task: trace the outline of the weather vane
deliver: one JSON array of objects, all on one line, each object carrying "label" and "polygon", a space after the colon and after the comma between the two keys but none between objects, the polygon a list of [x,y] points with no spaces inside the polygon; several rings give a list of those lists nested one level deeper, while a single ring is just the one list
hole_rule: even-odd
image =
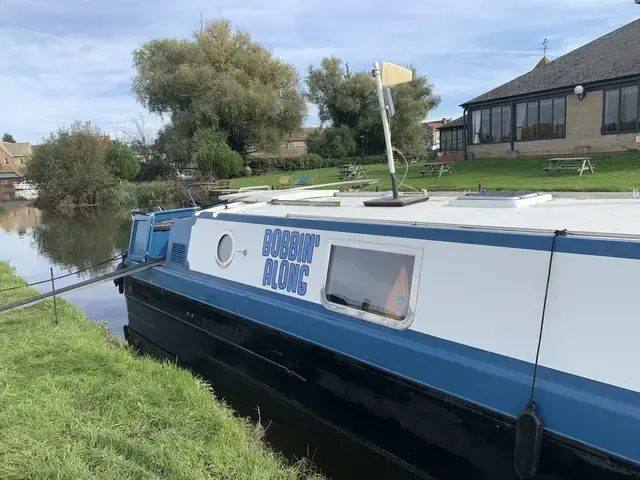
[{"label": "weather vane", "polygon": [[549,42],[547,38],[546,37],[542,43],[542,47],[544,54],[545,57],[549,48],[548,45]]}]

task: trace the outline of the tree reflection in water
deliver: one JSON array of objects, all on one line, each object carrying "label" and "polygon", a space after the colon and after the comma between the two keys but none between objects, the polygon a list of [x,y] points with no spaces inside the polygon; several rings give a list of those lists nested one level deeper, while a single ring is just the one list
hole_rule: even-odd
[{"label": "tree reflection in water", "polygon": [[71,214],[60,214],[42,211],[42,220],[40,225],[33,228],[32,233],[33,242],[41,254],[49,257],[52,262],[61,267],[70,271],[89,269],[81,275],[85,277],[103,274],[113,269],[113,262],[91,268],[90,267],[103,262],[126,250],[129,240],[131,221],[129,212],[116,212],[93,208],[91,209],[77,209]]}]

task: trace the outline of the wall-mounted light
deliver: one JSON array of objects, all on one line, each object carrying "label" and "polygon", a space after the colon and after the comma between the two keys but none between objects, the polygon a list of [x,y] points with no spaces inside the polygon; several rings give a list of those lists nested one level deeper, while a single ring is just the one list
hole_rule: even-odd
[{"label": "wall-mounted light", "polygon": [[580,101],[584,99],[586,95],[584,88],[582,85],[579,85],[574,88],[574,92]]}]

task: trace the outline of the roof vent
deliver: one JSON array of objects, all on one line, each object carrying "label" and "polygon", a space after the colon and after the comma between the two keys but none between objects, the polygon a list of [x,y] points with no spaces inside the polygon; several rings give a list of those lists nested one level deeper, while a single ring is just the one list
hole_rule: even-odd
[{"label": "roof vent", "polygon": [[503,208],[531,206],[548,202],[553,198],[551,194],[539,192],[492,192],[468,193],[457,197],[449,201],[448,206],[465,207]]}]

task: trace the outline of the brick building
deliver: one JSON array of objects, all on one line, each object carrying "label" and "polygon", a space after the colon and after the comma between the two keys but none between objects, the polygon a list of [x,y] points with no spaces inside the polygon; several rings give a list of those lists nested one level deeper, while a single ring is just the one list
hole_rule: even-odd
[{"label": "brick building", "polygon": [[24,178],[24,168],[32,153],[32,145],[28,142],[21,142],[17,143],[5,142],[0,142],[0,185],[18,183],[22,182]]},{"label": "brick building", "polygon": [[545,56],[533,70],[462,105],[465,110],[464,123],[466,127],[465,134],[469,154],[476,157],[530,156],[537,155],[570,155],[624,151],[630,148],[640,148],[640,20],[639,19],[550,62]]},{"label": "brick building", "polygon": [[278,153],[256,152],[251,155],[256,158],[289,157],[299,157],[308,154],[307,145],[308,136],[321,128],[315,127],[310,127],[308,128],[303,128],[294,134],[290,135],[281,145]]}]

